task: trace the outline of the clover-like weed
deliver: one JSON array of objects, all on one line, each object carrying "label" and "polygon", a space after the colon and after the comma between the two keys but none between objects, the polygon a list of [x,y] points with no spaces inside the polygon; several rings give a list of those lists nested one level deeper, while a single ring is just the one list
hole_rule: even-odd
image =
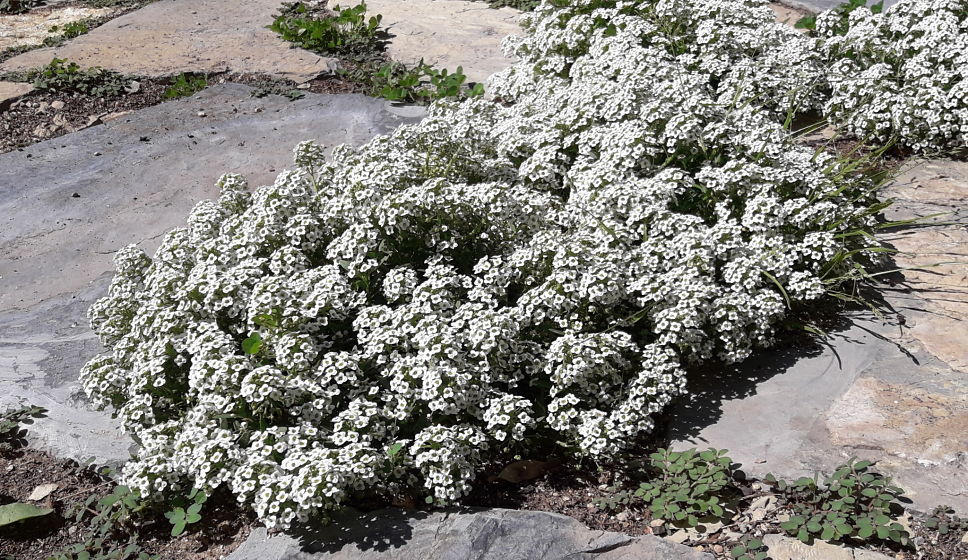
[{"label": "clover-like weed", "polygon": [[890,479],[869,469],[874,463],[870,461],[856,461],[852,460],[821,481],[819,476],[801,478],[793,482],[778,480],[771,476],[765,479],[774,485],[791,510],[792,516],[780,525],[783,530],[807,544],[815,538],[831,542],[852,540],[863,541],[881,540],[906,545],[910,536],[896,518],[903,510],[897,500],[903,496],[903,490],[891,484]]}]

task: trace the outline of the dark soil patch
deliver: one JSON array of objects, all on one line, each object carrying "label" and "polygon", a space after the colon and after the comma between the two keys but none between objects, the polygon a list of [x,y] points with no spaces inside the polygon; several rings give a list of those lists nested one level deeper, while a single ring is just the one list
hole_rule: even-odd
[{"label": "dark soil patch", "polygon": [[[102,98],[76,93],[46,92],[35,91],[12,103],[8,109],[0,111],[0,154],[122,117],[129,113],[167,101],[165,92],[173,82],[173,78],[131,78],[139,81],[140,89],[136,92],[113,98]],[[296,100],[307,92],[318,93],[362,93],[362,86],[337,75],[327,75],[319,77],[301,86],[293,81],[276,79],[266,75],[227,73],[207,77],[209,84],[232,82],[248,85],[255,88],[253,95],[261,97],[267,95],[284,95]]]},{"label": "dark soil patch", "polygon": [[[83,541],[88,527],[85,522],[77,522],[73,514],[91,495],[99,499],[111,493],[115,482],[90,468],[83,468],[74,461],[57,459],[46,453],[30,449],[0,450],[0,505],[15,502],[26,502],[33,489],[46,484],[56,484],[57,488],[35,505],[54,509],[52,514],[0,529],[0,558],[22,560],[45,560],[69,546]],[[143,551],[169,560],[214,560],[229,554],[245,540],[253,523],[252,517],[239,509],[228,495],[216,495],[206,505],[202,521],[192,526],[179,538],[170,537],[170,525],[161,514],[147,519],[138,528],[138,542]],[[126,541],[128,535],[121,534],[122,539]]]},{"label": "dark soil patch", "polygon": [[163,102],[168,80],[139,79],[140,88],[138,92],[124,95],[116,98],[102,98],[76,93],[34,92],[13,103],[9,109],[0,113],[0,153],[27,146],[34,143],[107,122],[132,111]]}]

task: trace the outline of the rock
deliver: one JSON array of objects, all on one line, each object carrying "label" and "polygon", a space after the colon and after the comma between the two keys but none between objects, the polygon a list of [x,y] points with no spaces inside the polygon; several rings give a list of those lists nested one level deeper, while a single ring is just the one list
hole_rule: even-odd
[{"label": "rock", "polygon": [[[86,309],[103,294],[113,272],[113,252],[130,243],[140,243],[149,253],[157,247],[161,234],[183,223],[196,201],[217,196],[216,180],[226,172],[247,174],[253,187],[273,181],[275,174],[266,171],[291,166],[294,145],[312,137],[330,146],[344,143],[359,144],[406,121],[383,110],[383,102],[358,95],[309,95],[294,102],[279,97],[254,98],[252,88],[232,83],[210,87],[195,96],[147,108],[121,119],[9,153],[0,154],[0,273],[3,277],[0,305],[0,410],[26,403],[47,407],[49,415],[31,425],[28,433],[32,443],[63,457],[116,463],[127,458],[130,440],[108,413],[90,411],[76,382],[81,366],[102,349],[86,322]],[[204,106],[209,116],[203,122],[191,117]],[[131,140],[150,135],[150,144]]]},{"label": "rock", "polygon": [[764,536],[762,540],[767,547],[771,560],[890,560],[890,557],[879,553],[866,550],[840,547],[829,543],[817,540],[812,545],[807,545],[797,539],[781,535],[771,534]]},{"label": "rock", "polygon": [[559,514],[531,511],[465,509],[429,513],[385,510],[369,513],[347,513],[329,526],[313,531],[300,531],[294,535],[268,536],[263,528],[256,528],[242,546],[228,556],[226,560],[275,560],[290,559],[313,560],[460,560],[472,558],[476,560],[713,560],[709,555],[649,535],[637,537],[588,529],[576,520]]},{"label": "rock", "polygon": [[202,111],[198,111],[197,116],[200,117],[206,117],[207,115],[205,111],[203,109]]},{"label": "rock", "polygon": [[629,520],[631,516],[629,512],[627,511],[622,511],[615,516],[616,520],[623,522],[627,521]]},{"label": "rock", "polygon": [[36,113],[44,113],[50,106],[48,102],[40,101],[42,102],[38,102],[35,106],[36,110]]},{"label": "rock", "polygon": [[141,83],[136,80],[132,80],[125,88],[125,92],[129,94],[133,94],[139,92],[141,89]]},{"label": "rock", "polygon": [[127,111],[120,111],[107,113],[96,117],[95,124],[100,124],[109,122],[129,115],[134,112],[129,110]]},{"label": "rock", "polygon": [[51,102],[51,108],[55,110],[60,110],[64,109],[65,105],[64,101],[58,100],[54,100],[56,101]]},{"label": "rock", "polygon": [[31,84],[5,81],[0,81],[0,111],[3,111],[12,106],[21,98],[25,95],[29,93],[34,89]]},{"label": "rock", "polygon": [[[920,163],[897,177],[880,195],[897,201],[884,212],[887,220],[898,221],[944,212],[924,225],[887,230],[878,237],[902,252],[893,257],[901,273],[880,291],[889,306],[903,312],[903,317],[888,316],[883,320],[857,313],[847,317],[848,326],[832,333],[825,347],[804,345],[765,351],[725,374],[689,380],[694,399],[673,409],[675,445],[726,448],[747,473],[758,477],[770,472],[787,479],[832,470],[851,456],[877,461],[876,470],[891,476],[921,512],[945,503],[961,511],[968,510],[968,388],[968,246],[968,220],[968,162],[939,160]],[[727,392],[720,381],[727,376],[730,380]],[[768,459],[760,466],[756,458]]]},{"label": "rock", "polygon": [[663,538],[674,543],[681,544],[689,540],[690,538],[690,533],[684,529],[680,529]]},{"label": "rock", "polygon": [[27,498],[28,501],[41,501],[59,488],[58,484],[43,484],[35,487],[31,493]]},{"label": "rock", "polygon": [[775,500],[773,496],[761,496],[757,498],[750,502],[748,509],[753,510],[759,510],[768,511],[774,509],[775,504]]},{"label": "rock", "polygon": [[520,13],[510,8],[493,9],[481,2],[457,0],[368,0],[366,4],[370,13],[383,15],[382,24],[393,34],[388,47],[389,55],[395,60],[411,63],[424,59],[428,63],[453,71],[461,65],[470,82],[483,82],[492,74],[510,65],[512,61],[504,57],[501,50],[501,44],[505,36],[522,34],[517,22]]},{"label": "rock", "polygon": [[333,61],[301,49],[295,49],[267,28],[281,4],[278,0],[251,0],[244,2],[229,0],[194,0],[192,5],[198,13],[191,15],[180,0],[161,0],[119,17],[61,46],[34,50],[14,57],[0,65],[0,71],[23,69],[46,64],[54,57],[68,59],[84,67],[99,66],[124,73],[155,77],[169,76],[185,72],[216,73],[228,70],[246,73],[261,73],[304,82],[333,69]]},{"label": "rock", "polygon": [[801,8],[795,8],[779,3],[774,2],[768,5],[774,11],[777,21],[792,26],[803,17],[807,15],[810,12]]},{"label": "rock", "polygon": [[665,520],[658,518],[654,519],[650,522],[650,526],[654,528],[663,526],[665,524]]},{"label": "rock", "polygon": [[[805,11],[813,13],[818,13],[822,11],[838,7],[843,3],[843,0],[781,0],[783,4]],[[884,0],[884,7],[886,8],[896,3],[900,0]]]},{"label": "rock", "polygon": [[968,532],[966,532],[962,537],[960,542],[964,544],[968,544]]}]

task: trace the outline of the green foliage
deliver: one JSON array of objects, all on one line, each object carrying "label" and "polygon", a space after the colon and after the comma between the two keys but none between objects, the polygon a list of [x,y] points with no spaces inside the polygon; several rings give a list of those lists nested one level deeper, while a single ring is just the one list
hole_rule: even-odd
[{"label": "green foliage", "polygon": [[968,529],[968,518],[963,518],[956,515],[954,510],[948,506],[943,505],[934,509],[932,513],[924,520],[924,527],[935,530],[942,535],[946,535],[951,533],[958,534],[964,534]]},{"label": "green foliage", "polygon": [[302,48],[322,54],[339,55],[354,58],[366,57],[382,50],[378,38],[381,15],[367,17],[365,2],[350,8],[335,7],[332,15],[325,17],[316,17],[304,3],[285,4],[269,28],[277,33],[284,39]]},{"label": "green foliage", "polygon": [[10,410],[0,413],[0,445],[22,445],[25,434],[22,425],[33,423],[33,418],[40,418],[45,416],[47,410],[41,407],[33,406]]},{"label": "green foliage", "polygon": [[178,536],[183,533],[187,525],[199,522],[202,518],[200,513],[208,496],[202,492],[194,488],[186,499],[182,498],[177,499],[173,504],[173,509],[164,514],[172,525],[171,536]]},{"label": "green foliage", "polygon": [[65,39],[71,39],[87,33],[91,30],[88,21],[84,20],[77,20],[79,21],[70,22],[65,24],[61,27],[56,25],[49,28],[49,32],[54,33],[60,32],[60,38]]},{"label": "green foliage", "polygon": [[284,82],[272,82],[261,86],[253,91],[251,95],[257,98],[262,98],[271,95],[280,95],[286,97],[292,101],[305,97],[305,92],[292,86]]},{"label": "green foliage", "polygon": [[541,2],[541,0],[486,0],[491,8],[497,8],[510,7],[522,11],[533,11]]},{"label": "green foliage", "polygon": [[0,14],[18,14],[26,12],[32,8],[43,4],[43,0],[0,0]]},{"label": "green foliage", "polygon": [[34,505],[25,503],[14,503],[0,506],[0,527],[9,525],[33,518],[46,516],[54,511],[51,509],[38,507]]},{"label": "green foliage", "polygon": [[598,506],[613,509],[640,501],[648,505],[653,517],[664,519],[676,525],[695,527],[703,521],[721,519],[725,513],[723,498],[735,475],[731,459],[725,455],[726,451],[711,449],[699,452],[695,449],[678,452],[662,449],[650,455],[649,465],[646,470],[649,480],[640,484],[633,492],[616,492],[598,502]]},{"label": "green foliage", "polygon": [[46,66],[26,71],[26,77],[28,81],[32,81],[35,88],[41,91],[69,93],[78,93],[95,97],[116,97],[123,94],[130,80],[122,74],[98,67],[82,69],[76,63],[55,58]]},{"label": "green foliage", "polygon": [[808,544],[815,538],[832,542],[849,540],[864,541],[889,541],[906,546],[910,536],[895,519],[903,510],[897,500],[904,494],[901,489],[892,485],[890,479],[869,470],[873,463],[869,461],[856,461],[852,460],[841,466],[821,483],[818,476],[801,478],[791,483],[768,476],[766,480],[773,484],[793,513],[790,519],[780,525],[785,532]]},{"label": "green foliage", "polygon": [[91,496],[79,505],[70,513],[76,523],[87,520],[87,526],[82,536],[83,540],[66,548],[55,556],[53,560],[147,560],[155,558],[144,551],[138,541],[139,529],[148,513],[152,511],[152,505],[141,497],[139,493],[121,485],[114,488],[110,494],[99,499],[95,496]]},{"label": "green foliage", "polygon": [[737,560],[766,560],[769,554],[767,549],[762,540],[750,538],[744,538],[740,544],[730,549],[730,558]]},{"label": "green foliage", "polygon": [[725,455],[726,451],[710,449],[699,453],[694,449],[678,452],[662,449],[650,455],[650,463],[657,477],[648,482],[642,482],[634,495],[649,504],[653,516],[694,527],[704,518],[721,518],[725,511],[720,501],[720,494],[731,482],[733,477],[732,460]]},{"label": "green foliage", "polygon": [[165,91],[163,96],[167,99],[172,99],[190,96],[204,89],[208,84],[206,76],[189,73],[181,73],[176,77],[171,85]]},{"label": "green foliage", "polygon": [[[840,22],[836,25],[837,35],[844,35],[849,27],[848,22],[850,13],[855,10],[862,7],[867,7],[868,0],[848,0],[833,9]],[[816,28],[816,23],[817,15],[812,14],[802,18],[796,22],[795,27],[801,29],[807,29],[813,32]],[[883,0],[881,0],[868,7],[874,13],[880,13],[883,9]]]},{"label": "green foliage", "polygon": [[263,340],[259,332],[252,333],[252,334],[242,342],[242,349],[244,353],[251,355],[257,354],[263,345]]},{"label": "green foliage", "polygon": [[445,69],[437,69],[421,60],[417,66],[409,67],[401,63],[393,62],[382,66],[373,76],[371,93],[392,101],[400,101],[421,104],[428,104],[433,101],[445,98],[462,98],[479,96],[484,92],[482,84],[476,84],[471,88],[465,87],[466,77],[461,66],[452,73]]}]

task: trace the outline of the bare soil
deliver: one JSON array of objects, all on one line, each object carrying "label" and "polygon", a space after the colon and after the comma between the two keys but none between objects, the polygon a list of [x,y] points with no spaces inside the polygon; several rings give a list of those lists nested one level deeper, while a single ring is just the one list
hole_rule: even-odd
[{"label": "bare soil", "polygon": [[[99,499],[111,493],[116,483],[93,468],[84,468],[73,461],[58,459],[47,453],[31,449],[0,450],[0,505],[17,502],[24,502],[53,509],[54,513],[0,529],[0,558],[22,560],[45,560],[74,544],[83,542],[88,528],[86,521],[77,522],[74,514],[91,495]],[[246,539],[253,523],[252,516],[238,508],[229,496],[215,496],[206,504],[202,521],[189,527],[182,536],[175,538],[170,535],[171,526],[159,511],[154,518],[148,518],[138,529],[138,542],[143,551],[166,560],[216,560],[230,553]],[[27,498],[38,486],[55,483],[56,489],[40,501],[28,502]],[[117,535],[125,542],[128,535]]]}]

